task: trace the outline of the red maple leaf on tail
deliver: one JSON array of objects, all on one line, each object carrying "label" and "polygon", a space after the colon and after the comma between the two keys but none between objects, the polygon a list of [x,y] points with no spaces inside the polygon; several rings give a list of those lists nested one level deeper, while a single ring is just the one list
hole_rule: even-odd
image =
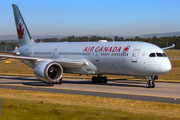
[{"label": "red maple leaf on tail", "polygon": [[21,24],[19,24],[19,28],[17,28],[18,39],[23,39],[24,29],[24,27],[23,29]]}]

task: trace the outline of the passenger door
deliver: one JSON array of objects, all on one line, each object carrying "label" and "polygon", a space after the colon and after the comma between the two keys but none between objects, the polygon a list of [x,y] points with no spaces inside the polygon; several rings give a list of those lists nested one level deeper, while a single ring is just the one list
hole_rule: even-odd
[{"label": "passenger door", "polygon": [[137,63],[138,57],[138,56],[140,49],[135,49],[133,52],[132,57],[132,61],[133,63]]},{"label": "passenger door", "polygon": [[58,50],[56,47],[53,52],[52,58],[55,59],[57,58]]}]

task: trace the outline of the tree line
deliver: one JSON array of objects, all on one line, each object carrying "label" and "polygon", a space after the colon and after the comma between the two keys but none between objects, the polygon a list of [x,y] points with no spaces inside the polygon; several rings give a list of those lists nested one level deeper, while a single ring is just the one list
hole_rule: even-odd
[{"label": "tree line", "polygon": [[71,36],[67,36],[69,37],[59,39],[57,38],[48,38],[42,39],[38,39],[34,42],[94,42],[99,40],[116,41],[141,41],[151,43],[156,45],[162,48],[165,47],[172,46],[170,45],[174,44],[176,45],[174,49],[180,49],[180,36],[176,36],[170,37],[172,36],[166,37],[160,37],[158,38],[155,36],[151,38],[141,38],[137,36],[138,37],[130,38],[125,38],[116,36],[113,38],[107,37],[91,36],[90,37],[86,36],[79,37]]},{"label": "tree line", "polygon": [[[99,40],[116,41],[141,41],[151,43],[156,45],[162,48],[165,47],[172,46],[170,45],[174,44],[176,45],[174,49],[180,49],[180,36],[176,36],[170,37],[172,36],[166,37],[160,37],[158,38],[155,36],[151,38],[141,38],[137,36],[138,37],[130,38],[126,38],[115,36],[114,37],[114,38],[107,37],[93,36],[76,36],[72,35],[74,36],[70,36],[63,38],[49,38],[39,39],[35,40],[36,43],[43,42],[95,42]],[[16,49],[15,48],[15,47],[19,47],[18,40],[17,42],[5,41],[1,41],[0,44],[0,46],[11,46],[12,50]]]}]

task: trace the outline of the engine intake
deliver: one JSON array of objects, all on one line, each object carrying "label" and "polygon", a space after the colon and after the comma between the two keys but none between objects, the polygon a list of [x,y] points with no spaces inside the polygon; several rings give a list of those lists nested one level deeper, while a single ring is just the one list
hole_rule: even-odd
[{"label": "engine intake", "polygon": [[38,79],[43,80],[41,81],[52,82],[56,82],[60,80],[63,74],[63,70],[60,64],[59,64],[55,62],[49,61],[45,61],[40,63],[34,68],[34,73]]}]

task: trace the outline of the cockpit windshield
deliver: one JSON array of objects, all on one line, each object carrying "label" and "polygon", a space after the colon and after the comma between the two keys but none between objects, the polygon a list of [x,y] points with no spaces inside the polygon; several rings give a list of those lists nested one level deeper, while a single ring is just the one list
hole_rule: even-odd
[{"label": "cockpit windshield", "polygon": [[149,57],[167,57],[165,53],[151,53],[150,52]]},{"label": "cockpit windshield", "polygon": [[163,54],[161,53],[156,53],[157,57],[163,57]]},{"label": "cockpit windshield", "polygon": [[168,56],[164,53],[163,52],[164,57],[166,57]]},{"label": "cockpit windshield", "polygon": [[156,57],[156,54],[154,53],[150,53],[149,57]]}]

